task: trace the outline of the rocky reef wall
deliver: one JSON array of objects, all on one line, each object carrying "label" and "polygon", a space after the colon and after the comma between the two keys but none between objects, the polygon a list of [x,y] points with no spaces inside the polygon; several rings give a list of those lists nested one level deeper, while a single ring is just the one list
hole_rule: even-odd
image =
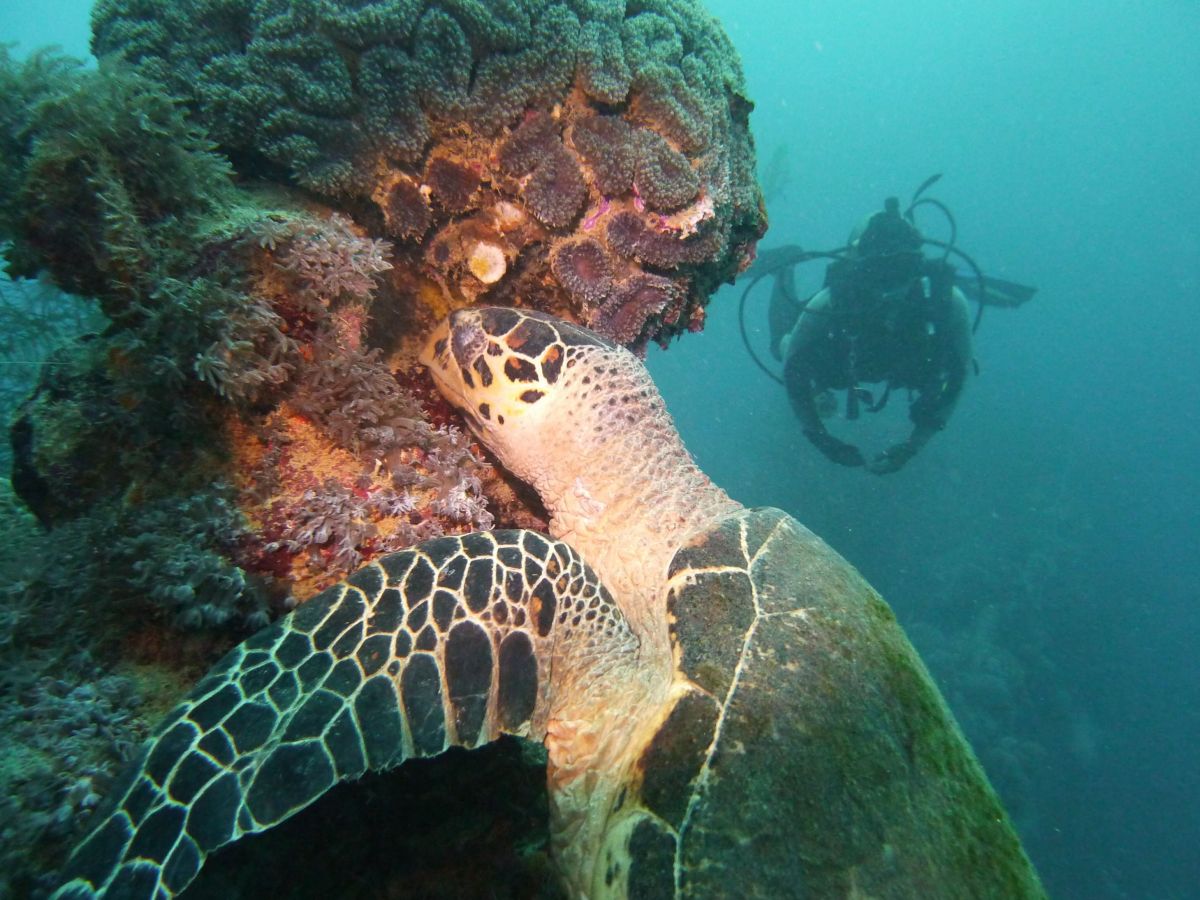
[{"label": "rocky reef wall", "polygon": [[[430,326],[454,309],[479,302],[535,308],[586,324],[635,350],[702,327],[710,294],[747,264],[765,227],[740,64],[722,28],[694,2],[322,0],[101,0],[93,11],[95,70],[46,52],[22,63],[0,55],[0,238],[11,275],[40,278],[95,304],[103,324],[52,354],[12,424],[12,487],[42,528],[38,565],[25,567],[0,639],[6,680],[78,734],[75,682],[94,681],[105,720],[81,742],[75,766],[32,766],[11,810],[27,826],[34,797],[54,796],[56,826],[27,839],[46,848],[36,866],[49,866],[128,746],[187,680],[228,645],[371,558],[446,533],[542,523],[537,501],[495,467],[429,386],[414,357]],[[9,750],[36,762],[53,739],[33,728]],[[31,862],[14,859],[10,884],[32,891]]]}]

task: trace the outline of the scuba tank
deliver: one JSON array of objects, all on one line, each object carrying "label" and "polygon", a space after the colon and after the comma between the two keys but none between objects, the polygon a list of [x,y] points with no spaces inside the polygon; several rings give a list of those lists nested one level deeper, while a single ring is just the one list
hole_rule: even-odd
[{"label": "scuba tank", "polygon": [[[768,368],[753,349],[746,329],[745,308],[749,295],[758,282],[771,275],[790,278],[796,266],[817,259],[829,259],[824,285],[845,296],[847,291],[881,294],[880,288],[897,287],[916,278],[929,278],[929,297],[945,296],[945,292],[957,285],[979,304],[971,332],[978,331],[985,305],[1013,307],[1031,298],[1036,289],[985,277],[973,258],[957,247],[957,223],[949,208],[937,199],[922,194],[942,177],[938,173],[924,180],[902,213],[897,197],[886,198],[883,210],[872,214],[852,232],[846,245],[832,250],[808,251],[799,246],[789,245],[764,251],[746,273],[749,279],[739,299],[739,328],[744,346],[757,366],[780,385],[783,379]],[[951,231],[946,241],[924,237],[915,225],[915,210],[931,205],[943,214]],[[773,353],[779,342],[775,330],[786,326],[784,311],[775,308],[778,295],[787,298],[793,323],[816,294],[801,300],[795,298],[794,287],[789,290],[773,292],[771,316]],[[951,255],[963,261],[974,276],[968,279],[958,276],[949,261]],[[922,252],[926,246],[941,249],[940,259],[927,259]],[[994,301],[991,296],[993,286],[998,294]]]}]

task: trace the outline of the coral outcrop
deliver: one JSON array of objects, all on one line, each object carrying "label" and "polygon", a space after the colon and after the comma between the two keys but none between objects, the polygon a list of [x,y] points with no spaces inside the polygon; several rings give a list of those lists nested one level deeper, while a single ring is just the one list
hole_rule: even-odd
[{"label": "coral outcrop", "polygon": [[[719,25],[692,0],[597,3],[580,0],[531,0],[497,5],[479,0],[276,3],[263,0],[101,0],[94,11],[94,49],[101,57],[122,59],[178,96],[242,174],[277,180],[283,175],[335,205],[351,207],[363,228],[394,241],[394,263],[413,292],[430,280],[450,307],[476,301],[531,306],[579,320],[637,348],[700,326],[707,297],[745,263],[766,223],[755,179],[746,100],[737,56]],[[619,281],[648,273],[676,282],[665,304],[624,305],[620,333],[608,330],[614,315],[561,282],[554,261],[559,245],[587,233]]]},{"label": "coral outcrop", "polygon": [[[238,553],[214,549],[235,570],[248,573],[246,609],[255,610],[289,592],[305,594],[376,554],[440,533],[492,525],[488,495],[511,511],[521,506],[450,420],[436,425],[412,368],[414,347],[431,324],[456,307],[480,301],[531,306],[586,323],[635,349],[701,325],[709,293],[745,263],[764,224],[737,58],[716,22],[687,0],[601,5],[578,2],[370,4],[104,0],[93,12],[98,73],[47,57],[4,70],[12,95],[0,113],[10,126],[2,194],[9,269],[17,275],[47,274],[64,290],[95,299],[110,323],[49,366],[14,425],[14,485],[48,528],[110,506],[109,519],[129,507],[221,493],[243,519]],[[172,616],[177,623],[216,621],[184,609]]]},{"label": "coral outcrop", "polygon": [[[179,674],[372,557],[445,533],[542,524],[539,504],[484,457],[414,362],[428,327],[456,308],[479,302],[538,308],[588,325],[637,350],[702,326],[709,295],[746,265],[765,226],[739,62],[721,27],[692,0],[597,3],[590,0],[305,0],[100,0],[92,14],[98,71],[46,53],[19,64],[0,49],[0,244],[12,277],[40,278],[94,306],[83,333],[51,354],[12,423],[12,485],[56,548],[21,584],[20,609],[57,609],[55,622],[91,620],[95,627],[71,630],[71,668],[54,658],[55,629],[40,630],[34,679],[19,688],[37,705],[56,710],[88,702],[54,679],[55,666],[97,683],[103,713],[126,742],[153,708],[121,718],[146,691],[146,672]],[[51,786],[82,812],[122,756],[110,746],[91,745],[67,780]]]}]

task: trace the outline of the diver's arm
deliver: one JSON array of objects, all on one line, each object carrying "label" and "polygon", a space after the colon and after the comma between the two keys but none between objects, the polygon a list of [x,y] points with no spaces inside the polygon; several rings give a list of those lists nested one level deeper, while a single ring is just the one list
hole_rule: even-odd
[{"label": "diver's arm", "polygon": [[958,289],[953,289],[949,314],[942,326],[939,361],[926,383],[918,387],[918,397],[911,405],[909,415],[913,425],[913,430],[908,440],[895,445],[877,457],[871,464],[871,470],[877,474],[885,474],[896,471],[924,447],[933,436],[947,424],[965,384],[973,353],[970,317],[966,299]]},{"label": "diver's arm", "polygon": [[803,365],[785,365],[784,378],[791,406],[806,435],[826,430],[818,412],[815,400],[817,391],[810,375]]},{"label": "diver's arm", "polygon": [[914,424],[914,433],[927,432],[930,436],[946,426],[964,387],[973,354],[970,316],[966,298],[958,289],[954,289],[950,300],[951,307],[943,326],[940,357],[940,364],[931,372],[928,382],[920,387],[918,397],[910,409],[910,418]]},{"label": "diver's arm", "polygon": [[786,357],[781,348],[782,343],[795,326],[802,308],[796,293],[794,265],[778,270],[773,277],[768,310],[768,320],[770,339],[770,350],[775,359],[782,360]]},{"label": "diver's arm", "polygon": [[814,357],[812,349],[819,333],[821,311],[828,306],[827,291],[822,291],[810,303],[800,317],[790,335],[784,338],[782,345],[785,357],[784,381],[792,408],[800,423],[805,437],[830,460],[845,466],[860,466],[866,463],[857,447],[836,438],[828,432],[817,410],[816,397],[820,389],[811,364]]}]

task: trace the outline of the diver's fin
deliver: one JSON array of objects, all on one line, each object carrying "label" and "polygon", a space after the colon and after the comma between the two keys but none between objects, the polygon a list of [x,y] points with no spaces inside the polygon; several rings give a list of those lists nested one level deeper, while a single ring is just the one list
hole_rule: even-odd
[{"label": "diver's fin", "polygon": [[1015,308],[1030,300],[1037,291],[1036,287],[1022,285],[1017,283],[985,275],[983,279],[986,289],[986,296],[981,296],[978,279],[972,274],[956,273],[954,283],[970,300],[990,306],[1009,308]]},{"label": "diver's fin", "polygon": [[942,178],[942,173],[935,173],[924,180],[914,193],[910,201],[909,211],[911,212],[913,206],[925,191]]}]

